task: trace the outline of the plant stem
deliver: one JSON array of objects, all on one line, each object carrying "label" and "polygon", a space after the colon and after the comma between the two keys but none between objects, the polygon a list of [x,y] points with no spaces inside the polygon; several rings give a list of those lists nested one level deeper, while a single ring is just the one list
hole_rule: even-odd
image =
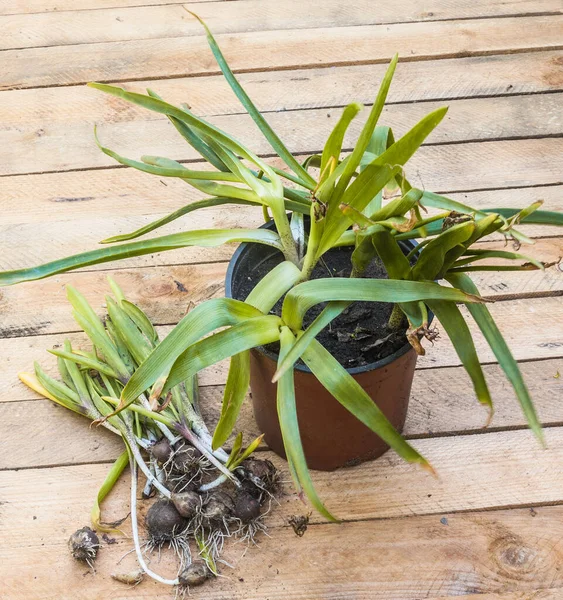
[{"label": "plant stem", "polygon": [[292,262],[298,266],[299,262],[296,246],[291,230],[288,218],[283,205],[279,206],[274,203],[270,206],[272,213],[273,219],[276,225],[277,231],[283,247],[283,253],[286,259]]},{"label": "plant stem", "polygon": [[238,487],[240,487],[240,483],[236,477],[229,471],[199,439],[189,428],[182,424],[177,423],[175,427],[177,431],[207,458],[217,469],[227,477]]},{"label": "plant stem", "polygon": [[401,326],[403,322],[404,318],[404,313],[400,308],[398,304],[394,304],[392,312],[388,321],[388,328],[394,331],[398,330]]},{"label": "plant stem", "polygon": [[313,201],[310,212],[310,229],[306,252],[304,257],[301,277],[297,283],[300,283],[309,280],[310,277],[318,260],[316,256],[320,241],[322,230],[319,220],[320,220],[316,213],[316,209],[319,205],[319,201]]}]

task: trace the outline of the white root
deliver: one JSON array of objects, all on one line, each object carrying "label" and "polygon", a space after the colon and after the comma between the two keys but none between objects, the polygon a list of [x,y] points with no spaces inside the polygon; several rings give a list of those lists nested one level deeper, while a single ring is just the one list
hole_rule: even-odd
[{"label": "white root", "polygon": [[139,536],[137,516],[137,468],[135,460],[130,456],[131,474],[131,515],[133,538],[137,559],[142,570],[149,576],[157,581],[166,585],[174,586],[179,585],[179,579],[166,579],[149,569],[149,568],[145,561],[139,541]]}]

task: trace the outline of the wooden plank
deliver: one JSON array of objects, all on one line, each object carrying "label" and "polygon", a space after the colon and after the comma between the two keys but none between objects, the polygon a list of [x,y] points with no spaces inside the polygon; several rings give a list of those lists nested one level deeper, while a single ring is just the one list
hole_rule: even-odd
[{"label": "wooden plank", "polygon": [[[282,0],[278,2],[265,2],[261,0],[239,0],[236,4],[227,2],[189,3],[184,5],[205,20],[215,34],[273,30],[287,30],[440,20],[562,13],[558,0],[527,0],[523,2],[507,2],[503,0],[488,2],[481,0],[470,5],[458,2],[436,1],[429,12],[422,2],[403,1],[398,3],[384,2],[375,7],[369,0],[361,0],[344,7],[339,0],[326,0],[321,6],[311,5],[307,11],[301,11],[299,0]],[[153,6],[143,6],[138,5],[127,9],[123,3],[116,3],[120,8],[85,9],[82,5],[61,17],[59,11],[10,15],[0,19],[0,27],[3,32],[0,49],[40,47],[131,40],[178,37],[202,34],[202,28],[183,8],[180,2]]]},{"label": "wooden plank", "polygon": [[[559,51],[540,52],[408,62],[401,62],[390,90],[388,103],[458,99],[485,96],[512,95],[561,90],[563,86],[563,53]],[[36,138],[50,135],[51,128],[57,129],[63,125],[69,131],[81,124],[90,127],[93,122],[108,124],[155,119],[159,116],[82,86],[71,86],[66,89],[56,88],[5,91],[0,96],[0,111],[3,135],[16,128],[35,133],[44,128]],[[263,112],[342,106],[352,101],[368,104],[373,101],[377,85],[386,70],[386,65],[356,65],[327,69],[314,69],[238,75],[240,80],[258,107]],[[177,104],[186,100],[188,89],[190,105],[196,113],[206,117],[242,112],[241,106],[221,75],[200,77],[138,82],[125,85],[129,89],[142,92],[148,87],[154,87],[171,102]],[[80,137],[73,132],[67,138]]]},{"label": "wooden plank", "polygon": [[[3,438],[6,447],[18,446],[18,453],[6,453],[0,456],[0,470],[112,461],[121,453],[122,443],[118,438],[102,428],[90,428],[84,419],[46,400],[31,399],[16,402],[0,403],[0,418],[5,432]],[[408,438],[450,435],[457,433],[485,433],[483,414],[475,399],[469,379],[462,367],[447,367],[416,372],[404,434]],[[542,423],[551,426],[563,423],[563,413],[558,399],[563,391],[563,377],[556,378],[558,372],[563,373],[563,360],[557,359],[522,363],[521,368]],[[495,403],[495,414],[489,430],[527,427],[526,421],[498,365],[486,365],[484,369]],[[224,386],[208,386],[201,389],[202,412],[211,431],[219,418]],[[246,399],[238,419],[237,431],[242,431],[248,441],[259,434],[253,416],[250,400]],[[26,436],[21,436],[21,427],[25,423]]]},{"label": "wooden plank", "polygon": [[[79,289],[98,311],[103,306],[105,294],[109,292],[105,271],[96,271],[64,274],[48,279],[4,288],[1,293],[2,322],[0,326],[0,337],[12,337],[73,331],[78,330],[66,298],[65,286],[70,283]],[[158,267],[115,271],[110,273],[127,292],[128,297],[143,308],[155,324],[175,324],[183,317],[190,303],[198,304],[206,299],[222,294],[227,262],[186,266]],[[502,272],[477,272],[472,275],[482,294],[491,297],[513,295],[563,293],[563,272],[554,266],[544,271]],[[555,263],[563,257],[563,237],[538,240],[535,245],[520,250],[532,258]],[[504,249],[504,242],[486,242],[475,246],[481,249]],[[490,259],[488,263],[499,264],[506,262],[499,259]]]},{"label": "wooden plank", "polygon": [[[534,516],[526,509],[453,515],[445,514],[445,526],[438,516],[311,527],[302,539],[297,539],[289,528],[273,531],[271,538],[263,538],[258,546],[249,548],[231,547],[228,556],[235,560],[235,571],[225,570],[226,577],[209,582],[203,587],[190,590],[191,597],[213,600],[279,600],[289,597],[296,600],[348,598],[356,600],[418,600],[422,598],[448,600],[462,596],[468,600],[560,600],[562,580],[558,565],[561,559],[562,511],[560,507],[535,508]],[[7,600],[16,600],[31,592],[37,600],[78,594],[84,600],[118,596],[122,598],[170,598],[170,589],[146,581],[138,587],[128,587],[111,580],[109,574],[129,544],[125,541],[102,548],[97,563],[98,571],[95,578],[67,555],[65,544],[57,540],[82,524],[73,514],[72,526],[57,525],[45,547],[36,543],[15,553],[4,545],[1,549],[3,578]],[[123,573],[134,566],[134,559],[128,556],[122,564]],[[163,562],[156,566],[162,572],[171,562],[165,552]],[[30,533],[39,526],[30,519]]]},{"label": "wooden plank", "polygon": [[[217,38],[234,70],[253,71],[385,62],[396,52],[410,60],[492,54],[561,48],[560,32],[562,17],[558,15],[529,17],[394,24],[383,27],[375,25],[334,28],[303,29],[292,31],[222,34]],[[54,86],[84,83],[91,80],[110,81],[211,74],[219,72],[202,36],[186,38],[170,38],[13,50],[7,50],[1,53],[4,73],[0,89]]]},{"label": "wooden plank", "polygon": [[[0,234],[5,248],[13,249],[0,257],[0,270],[26,267],[91,249],[102,239],[109,236],[132,231],[181,206],[190,198],[187,186],[179,181],[169,181],[165,187],[158,178],[128,169],[116,169],[103,172],[82,172],[24,178],[6,179],[7,189],[3,188],[1,205],[7,204],[4,214],[12,216],[5,226],[0,225]],[[544,183],[559,183],[561,179],[558,157],[563,151],[563,139],[550,139],[491,142],[484,144],[474,143],[424,147],[410,162],[407,172],[413,185],[437,191],[456,191],[540,185]],[[201,210],[156,232],[162,235],[188,229],[247,226],[260,223],[261,213],[248,206]],[[130,259],[118,263],[121,268],[228,259],[232,250],[218,249],[186,249]],[[561,200],[549,187],[543,187],[539,192],[534,189],[517,191],[497,191],[478,196],[461,194],[456,197],[470,201],[474,198],[486,200],[482,206],[500,205],[525,206],[539,198],[546,197],[546,208],[560,210]],[[47,222],[38,229],[35,218],[52,210],[61,221]],[[535,227],[532,235],[558,235],[555,228]],[[36,205],[40,207],[35,217],[28,217]],[[89,269],[108,269],[107,264]],[[115,208],[116,216],[98,216],[114,212]],[[124,217],[129,211],[137,216]],[[32,200],[38,194],[37,204]],[[85,216],[86,205],[90,212]]]},{"label": "wooden plank", "polygon": [[[49,236],[70,254],[93,248],[104,235],[130,231],[177,209],[188,202],[203,196],[193,188],[171,179],[162,184],[160,179],[142,174],[130,169],[108,169],[82,172],[66,172],[4,177],[0,189],[0,205],[2,212],[1,234],[6,235],[6,227],[21,224],[42,223],[33,234],[33,244],[37,243],[37,236],[54,221],[73,221],[82,217],[87,209],[89,220],[97,226],[81,227],[82,241],[73,234],[74,226],[61,226]],[[492,207],[524,207],[541,198],[545,210],[563,211],[563,186],[559,185],[463,192],[455,193],[456,186],[459,190],[469,183],[464,172],[458,172],[450,190],[442,190],[453,199],[479,208]],[[160,230],[163,234],[174,230],[204,228],[218,226],[227,228],[258,225],[262,220],[261,212],[253,207],[240,206],[196,212],[172,225]],[[535,226],[521,226],[530,236],[557,235],[561,232],[557,227]],[[24,238],[19,241],[21,251],[32,252]],[[50,255],[42,254],[40,260],[48,260]],[[44,247],[42,252],[50,252]]]},{"label": "wooden plank", "polygon": [[[98,271],[90,273],[57,276],[35,284],[10,287],[2,290],[2,300],[3,316],[0,328],[0,338],[14,337],[44,333],[70,332],[79,330],[71,315],[71,308],[66,297],[65,285],[71,283],[77,287],[100,314],[105,312],[105,296],[111,293],[107,280],[108,272]],[[223,295],[226,263],[208,263],[199,265],[120,271],[113,272],[114,280],[127,291],[127,296],[143,308],[154,324],[173,324],[178,322],[191,307],[213,297]],[[20,315],[27,317],[18,321],[15,317],[19,298],[23,302]],[[49,299],[44,303],[39,300],[42,296]]]},{"label": "wooden plank", "polygon": [[[460,100],[448,101],[449,110],[444,122],[427,138],[430,144],[553,136],[559,135],[563,128],[559,107],[563,104],[563,93]],[[66,123],[54,124],[50,121],[38,122],[36,117],[25,124],[16,125],[16,118],[11,117],[0,137],[3,149],[0,153],[0,175],[20,174],[111,166],[115,167],[118,163],[101,152],[93,142],[92,121],[73,126]],[[181,161],[201,160],[200,155],[179,136],[167,119],[154,118],[155,114],[145,111],[139,120],[104,122],[97,128],[102,142],[125,156],[137,157],[141,154],[168,156]],[[293,153],[315,153],[321,151],[342,109],[301,110],[267,114],[270,124]],[[248,114],[211,117],[211,122],[240,140],[257,154],[268,155],[273,153],[271,146],[254,125]],[[396,136],[401,136],[429,112],[443,106],[444,101],[427,103],[390,105],[383,112],[380,122],[392,126]],[[365,109],[349,128],[344,139],[343,149],[353,148],[369,111]],[[127,103],[120,103],[115,109],[128,111]]]},{"label": "wooden plank", "polygon": [[[563,321],[563,303],[559,297],[500,302],[490,305],[491,312],[517,360],[557,359],[563,357],[563,341],[560,328],[555,326]],[[0,339],[0,354],[6,358],[0,364],[0,403],[28,399],[34,395],[17,380],[17,373],[31,370],[34,360],[38,361],[47,372],[54,373],[56,363],[53,357],[45,351],[67,338],[78,347],[87,347],[87,340],[83,334],[70,333],[64,335],[54,334]],[[461,364],[448,338],[444,334],[433,347],[429,347],[426,356],[419,358],[418,368],[425,369],[449,366],[457,366]],[[224,361],[202,371],[200,379],[200,385],[223,385],[226,381],[228,363]],[[469,327],[474,334],[474,339],[481,361],[485,363],[495,363],[495,358],[472,321],[468,318]],[[170,326],[158,328],[163,337],[171,330]]]},{"label": "wooden plank", "polygon": [[[563,488],[559,468],[563,454],[563,432],[561,427],[545,429],[549,449],[543,449],[529,431],[511,431],[451,437],[430,438],[411,442],[432,462],[439,474],[439,478],[406,463],[390,451],[376,461],[330,473],[315,471],[312,475],[316,488],[328,507],[343,520],[381,519],[453,512],[561,503],[563,499]],[[60,524],[70,527],[77,520],[86,522],[89,514],[83,507],[90,504],[108,469],[108,464],[91,464],[48,468],[0,471],[0,492],[3,503],[3,523],[10,524],[9,544],[13,550],[30,545],[30,527],[36,540],[47,542],[50,531]],[[284,487],[280,505],[268,518],[269,525],[281,527],[290,515],[303,513],[304,508],[290,481],[286,463],[271,453],[261,453],[273,461],[281,471]],[[127,495],[120,495],[121,508],[110,509],[108,516],[118,513],[126,514]],[[43,513],[37,524],[31,522],[29,512],[43,508]],[[313,513],[311,523],[322,523],[324,518]],[[43,500],[39,508],[37,498]],[[50,544],[61,543],[55,539]]]}]

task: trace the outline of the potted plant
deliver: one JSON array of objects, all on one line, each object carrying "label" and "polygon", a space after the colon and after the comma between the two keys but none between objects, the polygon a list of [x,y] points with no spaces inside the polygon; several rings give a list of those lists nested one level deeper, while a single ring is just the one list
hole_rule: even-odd
[{"label": "potted plant", "polygon": [[[492,413],[492,403],[469,329],[457,305],[465,304],[487,340],[514,389],[532,430],[541,439],[541,429],[520,371],[468,272],[479,270],[542,269],[545,265],[516,251],[480,250],[475,243],[496,232],[518,245],[532,241],[517,229],[520,222],[563,225],[563,215],[539,210],[541,201],[524,208],[478,210],[434,193],[412,187],[403,171],[407,162],[446,114],[446,107],[432,112],[396,141],[390,128],[378,124],[398,59],[391,62],[353,151],[342,158],[343,134],[362,107],[354,103],[346,107],[320,153],[298,162],[262,117],[233,74],[207,27],[208,42],[228,83],[286,167],[276,168],[226,133],[193,114],[188,106],[171,106],[150,89],[146,95],[92,82],[93,88],[167,116],[183,138],[211,165],[212,170],[193,170],[168,158],[145,156],[139,161],[125,158],[97,142],[102,151],[120,163],[160,177],[177,177],[208,195],[132,233],[103,240],[105,247],[32,268],[0,273],[0,285],[38,279],[84,266],[193,245],[211,247],[226,243],[243,242],[229,266],[226,297],[209,300],[194,308],[144,359],[126,383],[113,416],[137,404],[144,393],[160,381],[162,395],[208,366],[231,357],[220,420],[206,450],[216,453],[229,437],[250,385],[257,417],[273,450],[285,456],[297,490],[305,493],[318,511],[334,520],[315,492],[307,466],[329,469],[374,457],[390,446],[404,459],[432,469],[428,463],[399,433],[404,421],[417,354],[424,354],[420,339],[437,337],[431,323],[435,314],[473,382],[477,398]],[[227,204],[253,205],[263,212],[266,225],[258,229],[200,230],[129,242],[195,210]],[[515,264],[481,264],[482,259],[507,259]]]}]

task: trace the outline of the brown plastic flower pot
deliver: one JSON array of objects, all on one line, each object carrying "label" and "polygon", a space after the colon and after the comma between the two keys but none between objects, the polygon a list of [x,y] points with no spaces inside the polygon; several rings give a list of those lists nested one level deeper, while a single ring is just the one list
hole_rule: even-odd
[{"label": "brown plastic flower pot", "polygon": [[[327,391],[306,366],[297,363],[294,368],[297,413],[303,446],[309,468],[328,471],[379,457],[388,449],[388,445],[349,412]],[[347,369],[378,406],[397,430],[401,432],[405,422],[417,356],[410,344],[406,344],[390,356],[369,365]],[[283,442],[278,419],[276,401],[277,385],[271,381],[276,369],[277,356],[264,348],[252,349],[250,362],[251,372],[250,382],[254,414],[259,429],[265,436],[265,441],[274,452],[285,459]],[[242,244],[234,254],[229,265],[226,281],[226,296],[244,300],[239,291],[240,283],[252,267],[264,258],[276,251],[260,244]]]}]

